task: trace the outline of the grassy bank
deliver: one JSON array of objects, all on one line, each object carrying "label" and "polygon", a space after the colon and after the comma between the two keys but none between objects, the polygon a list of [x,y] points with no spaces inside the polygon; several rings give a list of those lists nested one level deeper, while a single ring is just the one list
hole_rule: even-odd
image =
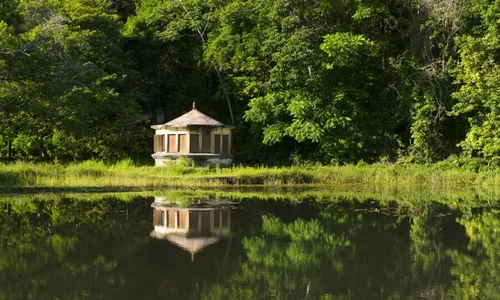
[{"label": "grassy bank", "polygon": [[234,186],[323,186],[327,187],[348,185],[379,186],[386,188],[403,188],[423,186],[441,189],[470,188],[500,189],[500,172],[493,170],[479,172],[457,168],[441,169],[430,166],[411,165],[407,166],[395,165],[334,166],[288,167],[237,167],[221,169],[217,168],[212,169],[177,165],[165,168],[158,168],[146,166],[134,166],[131,162],[125,161],[115,164],[106,164],[102,162],[89,161],[81,163],[67,165],[49,164],[35,164],[19,162],[10,164],[0,164],[0,188],[6,189],[19,188],[95,188],[156,189],[168,187],[211,187]]}]

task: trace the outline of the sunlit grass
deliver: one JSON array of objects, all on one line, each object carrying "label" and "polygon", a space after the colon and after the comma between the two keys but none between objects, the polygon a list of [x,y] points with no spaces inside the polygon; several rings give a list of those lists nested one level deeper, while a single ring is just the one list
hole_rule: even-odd
[{"label": "sunlit grass", "polygon": [[130,188],[156,189],[166,187],[209,187],[254,185],[265,186],[337,186],[351,185],[384,186],[399,188],[409,186],[424,186],[445,189],[461,187],[479,187],[491,189],[496,189],[500,187],[500,172],[494,170],[477,172],[464,169],[436,169],[431,166],[411,165],[406,166],[396,165],[301,166],[285,167],[255,167],[235,166],[231,168],[208,168],[177,165],[161,168],[149,166],[135,166],[129,159],[115,164],[109,164],[99,161],[89,161],[67,165],[17,162],[10,164],[0,164],[0,187],[7,188],[47,187]]}]

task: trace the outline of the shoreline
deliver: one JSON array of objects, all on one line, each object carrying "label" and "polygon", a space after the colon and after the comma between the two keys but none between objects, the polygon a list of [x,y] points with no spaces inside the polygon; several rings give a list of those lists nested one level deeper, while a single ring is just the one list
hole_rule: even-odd
[{"label": "shoreline", "polygon": [[478,172],[460,168],[438,169],[432,166],[414,165],[377,165],[317,166],[268,167],[247,167],[237,166],[230,168],[207,168],[176,165],[166,167],[136,166],[128,161],[111,164],[95,161],[63,165],[55,164],[18,162],[10,164],[0,164],[0,190],[30,189],[84,189],[149,190],[171,188],[212,188],[235,187],[276,188],[326,188],[351,187],[418,188],[458,189],[465,188],[500,189],[500,171],[492,170]]},{"label": "shoreline", "polygon": [[330,189],[308,188],[256,188],[248,187],[190,189],[180,188],[172,188],[157,190],[137,190],[71,189],[67,188],[55,189],[22,189],[12,190],[8,193],[0,188],[0,203],[22,203],[26,201],[58,201],[69,198],[84,201],[106,201],[112,199],[124,201],[129,201],[137,197],[151,200],[158,196],[174,202],[195,202],[205,199],[213,199],[230,198],[234,201],[239,202],[248,199],[268,201],[269,200],[291,202],[313,201],[320,203],[330,203],[339,202],[350,203],[351,201],[380,203],[387,206],[421,208],[432,203],[439,203],[453,208],[468,207],[498,207],[500,199],[500,190],[491,191],[478,189],[470,189],[452,190],[421,188],[419,189],[411,188],[395,189],[391,188],[383,189],[359,189],[355,187],[341,187]]}]

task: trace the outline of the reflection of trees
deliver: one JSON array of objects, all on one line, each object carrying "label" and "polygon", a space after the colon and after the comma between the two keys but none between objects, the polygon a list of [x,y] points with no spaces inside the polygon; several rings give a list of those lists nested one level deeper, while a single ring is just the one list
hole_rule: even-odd
[{"label": "reflection of trees", "polygon": [[248,261],[244,261],[222,282],[213,286],[207,285],[203,291],[206,299],[222,299],[232,297],[243,299],[311,299],[386,298],[392,295],[400,295],[400,284],[400,280],[410,280],[405,274],[408,270],[404,269],[408,258],[408,239],[401,231],[398,218],[375,213],[358,212],[333,204],[323,208],[311,219],[300,218],[287,222],[273,215],[266,215],[262,217],[261,233],[243,238],[242,242],[245,249]]},{"label": "reflection of trees", "polygon": [[109,199],[94,202],[62,200],[55,201],[32,201],[9,205],[1,204],[0,221],[0,299],[127,299],[138,298],[245,299],[495,299],[499,294],[500,271],[499,210],[476,212],[469,209],[456,223],[455,217],[437,217],[439,209],[431,206],[410,211],[412,216],[396,216],[365,203],[307,204],[266,203],[260,200],[247,202],[244,210],[235,210],[233,221],[235,235],[231,242],[225,240],[206,248],[192,264],[184,251],[166,241],[149,240],[148,235],[151,229],[151,209],[149,201],[134,201],[130,203]]},{"label": "reflection of trees", "polygon": [[334,254],[336,249],[344,246],[342,241],[333,237],[331,233],[326,232],[323,227],[317,219],[306,221],[299,219],[291,223],[285,224],[275,217],[264,216],[262,227],[264,236],[251,237],[243,239],[243,244],[247,252],[249,262],[267,271],[260,274],[261,280],[265,281],[268,292],[278,299],[286,299],[295,294],[299,299],[310,296],[317,297],[320,290],[319,284],[322,284],[315,276],[316,270],[324,263],[323,267],[343,268],[337,261],[332,267],[331,260],[327,259],[330,254]]},{"label": "reflection of trees", "polygon": [[423,215],[416,215],[412,217],[410,221],[411,225],[410,233],[411,245],[410,254],[411,252],[411,273],[415,283],[420,291],[420,295],[427,299],[436,299],[443,298],[446,287],[445,282],[449,279],[447,273],[449,264],[449,260],[445,254],[446,244],[445,246],[442,239],[443,223],[443,219],[432,214],[432,210],[429,208],[421,214]]},{"label": "reflection of trees", "polygon": [[[0,291],[0,298],[15,299],[89,299],[105,299],[124,285],[125,277],[117,270],[121,258],[124,262],[136,252],[142,241],[137,239],[130,233],[142,227],[137,224],[123,221],[127,214],[122,212],[128,212],[132,217],[139,212],[130,208],[127,203],[113,200],[96,202],[74,201],[64,199],[59,201],[39,202],[23,202],[18,205],[4,204],[4,210],[0,217],[0,227],[2,231],[0,238]],[[112,256],[103,249],[114,252]]]},{"label": "reflection of trees", "polygon": [[[242,242],[247,258],[234,265],[231,273],[218,283],[204,285],[200,292],[207,299],[224,299],[232,297],[240,299],[496,299],[500,293],[499,286],[500,279],[498,230],[500,223],[499,212],[488,212],[476,215],[468,213],[457,222],[453,216],[443,217],[440,213],[445,207],[431,206],[420,209],[411,209],[409,217],[393,217],[384,215],[378,209],[362,208],[358,213],[351,208],[343,210],[342,205],[330,205],[322,208],[311,218],[297,218],[293,220],[271,214],[264,214],[259,230],[253,230],[254,234],[243,238]],[[469,246],[468,252],[464,253],[467,242]]]},{"label": "reflection of trees", "polygon": [[449,253],[453,262],[453,267],[450,273],[455,276],[455,280],[448,295],[454,299],[498,299],[500,295],[500,210],[494,210],[480,214],[467,214],[458,220],[465,228],[467,235],[470,239],[467,252],[463,253],[456,250],[450,250]]}]

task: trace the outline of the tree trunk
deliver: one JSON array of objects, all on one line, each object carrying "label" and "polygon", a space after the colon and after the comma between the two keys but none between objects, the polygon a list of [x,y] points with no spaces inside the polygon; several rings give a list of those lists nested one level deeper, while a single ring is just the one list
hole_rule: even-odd
[{"label": "tree trunk", "polygon": [[131,158],[132,156],[132,142],[130,138],[131,137],[127,137],[127,143],[128,157]]},{"label": "tree trunk", "polygon": [[45,147],[44,142],[44,138],[43,136],[39,136],[39,148],[41,155],[42,159],[45,160],[50,160],[50,158]]},{"label": "tree trunk", "polygon": [[7,142],[8,157],[9,161],[12,157],[12,142],[10,141]]}]

